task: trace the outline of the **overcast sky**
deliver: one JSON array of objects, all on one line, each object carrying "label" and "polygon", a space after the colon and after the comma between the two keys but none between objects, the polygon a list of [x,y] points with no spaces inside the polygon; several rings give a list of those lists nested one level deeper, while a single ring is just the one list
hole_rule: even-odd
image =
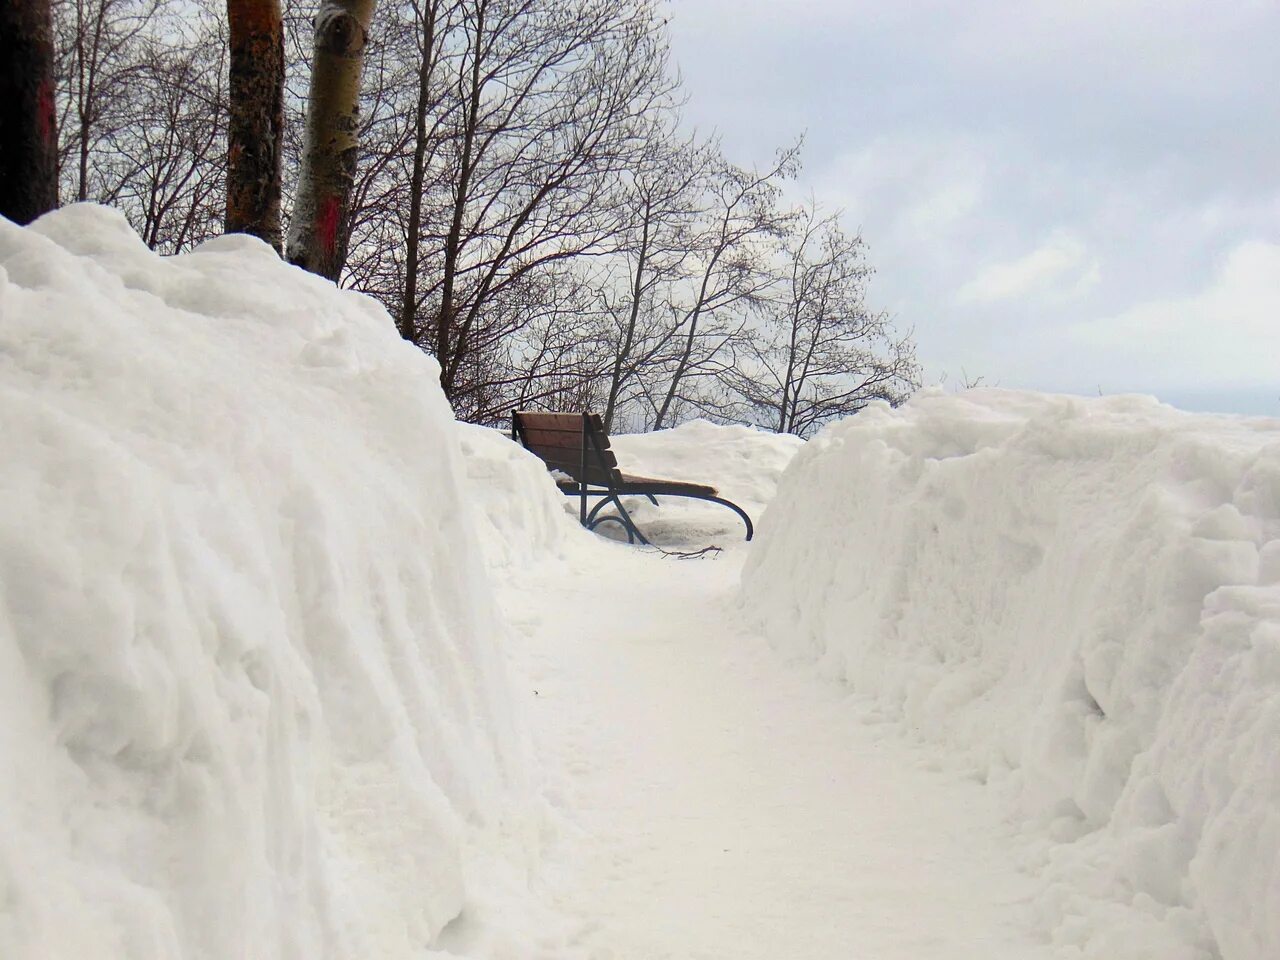
[{"label": "overcast sky", "polygon": [[848,225],[863,232],[876,273],[868,299],[914,331],[929,380],[983,377],[988,384],[1085,393],[1148,392],[1182,407],[1280,415],[1280,1],[974,0],[943,3],[930,0],[673,0],[670,7],[674,55],[685,79],[690,123],[719,132],[729,155],[741,163],[766,162],[776,147],[805,134],[805,166],[796,188],[844,211]]}]

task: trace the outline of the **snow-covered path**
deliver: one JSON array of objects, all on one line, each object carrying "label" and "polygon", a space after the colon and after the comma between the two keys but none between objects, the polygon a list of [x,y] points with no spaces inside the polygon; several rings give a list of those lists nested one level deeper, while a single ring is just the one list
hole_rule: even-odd
[{"label": "snow-covered path", "polygon": [[551,852],[550,881],[561,909],[585,920],[577,945],[593,960],[657,960],[661,958],[936,960],[1034,960],[1051,955],[1025,928],[1033,880],[1013,866],[1013,848],[989,795],[867,717],[838,690],[801,665],[788,665],[739,622],[732,600],[743,549],[709,560],[677,561],[601,543],[598,548],[524,575],[507,593],[506,604],[524,642],[535,738],[551,782],[547,791],[571,825]]}]

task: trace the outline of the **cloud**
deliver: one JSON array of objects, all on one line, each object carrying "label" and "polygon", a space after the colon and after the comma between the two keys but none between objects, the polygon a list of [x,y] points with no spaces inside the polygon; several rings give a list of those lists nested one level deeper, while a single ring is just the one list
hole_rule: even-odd
[{"label": "cloud", "polygon": [[1085,392],[1221,389],[1239,378],[1274,384],[1279,320],[1268,276],[1280,238],[1280,197],[1273,159],[1280,150],[1280,67],[1273,50],[1280,12],[1275,0],[1242,0],[1208,9],[1198,0],[1030,0],[1017,6],[995,0],[888,4],[874,0],[797,0],[789,4],[755,5],[725,0],[682,0],[672,8],[675,51],[688,82],[690,122],[722,131],[726,148],[739,162],[768,162],[775,146],[806,130],[805,162],[795,193],[845,210],[848,228],[862,230],[876,274],[868,299],[916,333],[920,356],[931,372],[964,369],[1004,385]]},{"label": "cloud", "polygon": [[958,291],[957,300],[964,304],[990,304],[1035,295],[1052,294],[1074,296],[1086,292],[1096,284],[1101,274],[1097,260],[1091,257],[1085,244],[1075,236],[1065,231],[1057,231],[1039,247],[1023,256],[1011,261],[989,265]]},{"label": "cloud", "polygon": [[1080,346],[1108,358],[1108,365],[1129,379],[1150,389],[1200,387],[1280,387],[1280,243],[1251,240],[1238,243],[1220,260],[1208,286],[1188,297],[1140,302],[1115,315],[1074,325],[1069,334]]},{"label": "cloud", "polygon": [[853,218],[870,224],[878,233],[901,232],[903,241],[916,243],[922,235],[933,235],[977,213],[985,198],[992,156],[999,151],[995,145],[963,137],[904,130],[876,137],[857,149],[843,152],[816,165],[810,177],[819,197],[847,211]]}]

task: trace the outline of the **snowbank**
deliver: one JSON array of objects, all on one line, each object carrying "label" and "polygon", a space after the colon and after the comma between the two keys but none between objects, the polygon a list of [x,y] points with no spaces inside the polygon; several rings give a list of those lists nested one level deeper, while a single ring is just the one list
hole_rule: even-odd
[{"label": "snowbank", "polygon": [[[694,420],[671,429],[642,434],[612,436],[611,441],[623,473],[663,479],[686,480],[716,486],[721,496],[740,504],[757,524],[766,506],[773,498],[783,472],[805,441],[790,435],[780,435],[742,426],[718,425],[705,420]],[[706,543],[713,537],[728,545],[741,539],[742,523],[729,509],[702,502],[665,497],[657,508],[640,497],[628,500],[626,505],[646,534],[660,543]],[[616,532],[607,525],[600,532],[611,534]]]},{"label": "snowbank", "polygon": [[[471,497],[477,507],[484,555],[489,566],[500,572],[519,566],[563,559],[592,539],[577,523],[578,501],[565,497],[556,486],[545,464],[499,430],[459,422],[456,427]],[[696,420],[668,430],[611,437],[622,470],[628,474],[711,483],[726,497],[739,503],[757,520],[772,498],[784,469],[804,442],[796,437]],[[727,542],[736,542],[742,521],[723,507],[668,497],[656,507],[639,497],[626,499],[627,506],[646,532],[662,542],[690,542],[727,534]],[[616,527],[606,525],[598,532],[606,536],[621,536]]]},{"label": "snowbank", "polygon": [[1140,397],[1085,399],[997,391],[972,391],[955,397],[925,393],[897,411],[879,405],[828,429],[803,449],[785,474],[744,575],[743,600],[778,645],[820,660],[826,670],[920,733],[970,756],[980,778],[1005,785],[1061,844],[1045,848],[1046,898],[1060,943],[1099,958],[1274,960],[1280,950],[1280,421],[1188,415]]},{"label": "snowbank", "polygon": [[416,958],[471,897],[463,882],[478,875],[469,853],[501,835],[520,838],[525,764],[498,645],[502,632],[478,549],[451,417],[429,359],[400,340],[377,304],[283,264],[257,240],[228,236],[171,260],[151,255],[117,213],[78,205],[52,214],[25,231],[0,219],[0,824],[0,955],[9,960],[64,958]]},{"label": "snowbank", "polygon": [[[460,423],[456,425],[471,499],[476,503],[486,562],[503,576],[512,567],[564,559],[593,538],[578,525],[578,503],[558,490],[544,462],[510,439],[504,431]],[[710,483],[745,509],[757,520],[773,496],[784,469],[804,442],[795,437],[695,420],[672,429],[610,438],[622,471],[632,475]],[[626,498],[627,507],[648,535],[660,543],[705,543],[715,537],[732,544],[741,538],[742,522],[731,512],[719,506],[667,496],[655,507],[642,497]],[[612,538],[624,537],[615,526],[605,525],[597,533]]]},{"label": "snowbank", "polygon": [[482,546],[487,564],[494,570],[505,571],[514,566],[547,563],[564,556],[571,543],[580,543],[590,535],[578,524],[576,501],[570,504],[557,487],[545,463],[500,430],[459,422],[455,427],[463,459],[470,499],[476,506]]}]

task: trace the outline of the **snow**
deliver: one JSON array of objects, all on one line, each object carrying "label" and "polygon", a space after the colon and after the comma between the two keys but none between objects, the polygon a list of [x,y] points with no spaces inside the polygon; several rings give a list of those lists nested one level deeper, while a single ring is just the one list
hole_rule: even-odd
[{"label": "snow", "polygon": [[714,503],[627,500],[657,543],[724,548],[686,561],[586,532],[542,463],[498,431],[453,422],[432,361],[401,341],[380,305],[283,264],[260,242],[228,236],[175,259],[151,255],[116,213],[81,204],[19,229],[0,219],[0,957],[6,960],[287,960],[372,957],[471,960],[845,960],[1273,960],[1280,952],[1280,422],[1185,415],[1140,397],[1091,400],[1002,391],[921,395],[899,410],[875,406],[808,441],[701,421],[613,442],[625,473],[714,484],[756,517],[758,541],[745,545],[738,517]]},{"label": "snow", "polygon": [[[641,434],[612,436],[610,441],[622,471],[626,474],[707,484],[717,488],[720,496],[738,504],[756,521],[773,498],[783,472],[805,441],[790,435],[779,435],[743,426],[715,424],[705,420],[694,420],[670,429]],[[674,546],[721,545],[741,540],[745,532],[741,520],[727,508],[703,501],[662,496],[657,507],[640,497],[623,500],[639,527],[655,543]],[[618,536],[616,525],[605,525],[600,532]]]},{"label": "snow", "polygon": [[479,548],[479,517],[469,499],[452,417],[437,387],[434,363],[400,340],[380,306],[284,264],[257,240],[228,236],[171,260],[150,254],[117,213],[74,205],[21,230],[0,218],[0,821],[0,955],[7,959],[416,957],[464,907],[487,899],[513,911],[540,824],[530,785],[524,724],[514,715],[500,619]]},{"label": "snow", "polygon": [[[554,483],[566,475],[551,470],[501,431],[458,422],[456,428],[468,481],[468,495],[477,507],[483,553],[501,582],[523,566],[564,560],[594,540],[577,525],[578,499],[565,496]],[[611,444],[624,474],[709,484],[757,518],[773,497],[784,469],[804,442],[793,436],[768,433],[751,428],[694,420],[674,428],[643,434],[611,436]],[[623,497],[624,504],[648,537],[663,545],[718,545],[740,541],[745,533],[741,520],[724,506],[664,495],[656,506],[641,497]],[[626,539],[616,525],[604,525],[599,532],[606,537]]]},{"label": "snow", "polygon": [[[474,507],[481,548],[487,563],[498,579],[505,579],[520,567],[561,560],[574,542],[580,544],[590,537],[576,522],[576,501],[569,505],[543,462],[511,440],[508,434],[498,430],[460,422],[454,424],[466,474],[467,495]],[[573,522],[569,521],[567,506],[572,506]]]},{"label": "snow", "polygon": [[584,918],[557,958],[604,960],[845,960],[850,957],[901,960],[1047,960],[1052,957],[1026,906],[1035,882],[1013,861],[1008,829],[981,785],[947,769],[928,751],[904,745],[891,729],[868,724],[860,707],[811,670],[786,667],[736,610],[737,577],[748,547],[730,544],[715,558],[679,561],[614,543],[586,543],[563,564],[525,570],[502,587],[517,630],[529,713],[550,799],[567,822],[543,858],[547,889],[564,915]]},{"label": "snow", "polygon": [[643,476],[710,483],[718,488],[721,495],[750,510],[761,512],[773,498],[782,474],[804,441],[792,435],[771,433],[740,425],[722,425],[698,418],[673,428],[649,433],[613,436],[610,441],[624,472]]},{"label": "snow", "polygon": [[779,487],[743,576],[742,598],[779,650],[810,660],[922,740],[944,745],[1026,819],[1028,867],[1043,874],[1037,907],[1071,957],[1272,959],[1280,948],[1280,558],[1280,421],[1184,414],[1142,397],[1088,399],[999,391],[972,391],[960,395],[922,394],[897,411],[879,405],[825,430],[799,453]]},{"label": "snow", "polygon": [[[868,721],[862,708],[809,670],[788,668],[740,615],[736,598],[739,571],[749,552],[736,517],[722,508],[667,499],[645,515],[646,531],[660,530],[670,543],[722,543],[723,553],[699,560],[678,560],[585,534],[577,527],[574,503],[528,470],[546,468],[498,432],[460,425],[479,502],[493,512],[493,530],[518,531],[498,555],[498,595],[516,634],[512,649],[523,713],[529,717],[543,794],[553,812],[542,850],[539,890],[566,920],[558,941],[529,946],[526,956],[548,960],[679,960],[876,957],[880,960],[972,960],[976,943],[990,960],[1048,960],[1050,954],[1026,904],[1035,881],[1014,862],[1008,828],[980,785]],[[620,464],[629,473],[713,482],[759,515],[791,458],[805,445],[795,438],[700,422],[657,433],[614,438]],[[514,473],[529,499],[518,509],[507,502]],[[527,532],[553,528],[558,502],[562,522],[551,538]]]}]

